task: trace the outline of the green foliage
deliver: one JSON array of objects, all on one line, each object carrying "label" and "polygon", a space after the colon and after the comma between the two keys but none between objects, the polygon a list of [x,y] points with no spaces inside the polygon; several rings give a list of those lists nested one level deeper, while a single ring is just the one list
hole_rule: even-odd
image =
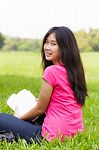
[{"label": "green foliage", "polygon": [[89,36],[90,38],[89,34],[88,34],[83,30],[78,31],[76,34],[75,32],[75,36],[76,36],[79,47],[80,51],[82,52],[93,51],[93,50],[89,42]]},{"label": "green foliage", "polygon": [[7,50],[11,51],[9,50],[18,51],[29,51],[40,50],[41,45],[41,41],[37,39],[26,39],[14,38],[6,37],[5,42],[5,44],[2,50]]},{"label": "green foliage", "polygon": [[[7,36],[5,36],[5,42],[3,38],[4,37],[1,33],[0,35],[0,42],[1,42],[0,44],[2,49],[0,50],[8,51],[6,50],[13,51],[31,51],[40,50],[41,48],[41,40],[39,39],[22,39],[15,37],[17,38],[11,38]],[[87,32],[84,30],[82,30],[75,32],[75,34],[78,44],[79,48],[81,52],[87,52],[94,51],[99,52],[99,29],[89,29],[89,31]]]},{"label": "green foliage", "polygon": [[80,51],[84,52],[95,51],[99,52],[99,29],[89,29],[89,32],[84,31],[86,30],[81,30],[75,33],[75,35],[77,39]]},{"label": "green foliage", "polygon": [[91,29],[89,30],[90,38],[90,44],[93,50],[99,52],[99,30],[97,29],[93,29],[95,30]]},{"label": "green foliage", "polygon": [[[19,139],[19,141],[18,142],[8,143],[6,141],[2,142],[0,142],[0,149],[9,150],[62,150],[98,150],[99,148],[99,53],[95,52],[89,52],[91,53],[86,52],[88,53],[81,53],[82,60],[84,65],[86,77],[88,85],[88,90],[89,96],[86,100],[86,103],[83,109],[83,113],[85,130],[83,133],[78,134],[73,138],[66,138],[64,142],[62,143],[59,138],[59,140],[56,139],[52,141],[48,142],[44,140],[42,141],[40,145],[33,142],[33,144],[29,145],[23,140]],[[37,97],[38,97],[39,91],[40,90],[42,73],[40,66],[41,62],[40,53],[37,51],[33,52],[0,52],[0,112],[11,113],[13,114],[13,111],[6,105],[6,101],[7,99],[12,93],[20,91],[20,90],[25,88],[29,90]]]},{"label": "green foliage", "polygon": [[0,32],[0,49],[3,47],[5,38],[4,37]]}]

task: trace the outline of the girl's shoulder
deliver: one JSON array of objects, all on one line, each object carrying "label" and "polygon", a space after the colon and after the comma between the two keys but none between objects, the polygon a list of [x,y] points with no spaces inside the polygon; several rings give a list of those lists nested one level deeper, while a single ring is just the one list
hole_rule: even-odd
[{"label": "girl's shoulder", "polygon": [[44,71],[44,75],[47,75],[55,78],[59,78],[59,76],[66,76],[67,72],[66,74],[66,70],[64,66],[58,65],[50,65],[52,66],[48,66]]},{"label": "girl's shoulder", "polygon": [[52,66],[48,66],[44,71],[44,73],[55,74],[59,75],[60,74],[66,74],[66,70],[64,66],[60,65],[50,65]]},{"label": "girl's shoulder", "polygon": [[50,65],[52,66],[48,66],[45,70],[52,70],[50,71],[54,70],[53,71],[58,69],[59,70],[63,69],[61,70],[65,69],[63,65]]},{"label": "girl's shoulder", "polygon": [[53,74],[56,70],[56,65],[50,65],[52,66],[47,66],[49,67],[45,68],[44,73],[48,73],[46,72]]}]

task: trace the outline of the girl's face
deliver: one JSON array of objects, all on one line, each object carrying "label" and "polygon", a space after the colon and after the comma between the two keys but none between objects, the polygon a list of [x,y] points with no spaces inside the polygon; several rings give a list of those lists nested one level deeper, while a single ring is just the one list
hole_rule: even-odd
[{"label": "girl's face", "polygon": [[58,64],[59,62],[59,47],[55,37],[55,33],[51,33],[47,38],[45,43],[44,46],[45,59],[53,62],[53,64]]}]

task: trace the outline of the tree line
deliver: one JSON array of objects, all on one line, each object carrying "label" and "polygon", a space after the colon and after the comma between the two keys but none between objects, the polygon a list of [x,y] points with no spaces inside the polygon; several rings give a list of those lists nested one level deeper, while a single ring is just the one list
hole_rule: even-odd
[{"label": "tree line", "polygon": [[[0,35],[0,51],[12,51],[10,50],[15,51],[30,51],[39,50],[41,49],[41,45],[42,39],[26,39],[25,37],[25,39],[14,37],[13,38],[2,34],[1,32]],[[91,51],[95,51],[99,52],[99,29],[89,29],[89,31],[87,32],[84,30],[80,30],[76,32],[73,33],[75,34],[79,47],[80,51],[82,52]]]}]

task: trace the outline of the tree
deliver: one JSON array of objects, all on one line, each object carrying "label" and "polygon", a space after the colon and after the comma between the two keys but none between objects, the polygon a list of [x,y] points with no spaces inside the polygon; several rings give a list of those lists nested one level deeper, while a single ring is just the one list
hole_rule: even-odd
[{"label": "tree", "polygon": [[3,47],[5,38],[4,37],[1,32],[0,35],[0,49]]},{"label": "tree", "polygon": [[99,52],[99,29],[91,29],[89,30],[90,38],[90,44],[94,51],[95,51]]},{"label": "tree", "polygon": [[75,36],[76,36],[78,45],[81,52],[90,51],[92,51],[92,48],[89,42],[90,35],[88,33],[87,34],[85,30],[81,30],[77,32],[76,31]]}]

